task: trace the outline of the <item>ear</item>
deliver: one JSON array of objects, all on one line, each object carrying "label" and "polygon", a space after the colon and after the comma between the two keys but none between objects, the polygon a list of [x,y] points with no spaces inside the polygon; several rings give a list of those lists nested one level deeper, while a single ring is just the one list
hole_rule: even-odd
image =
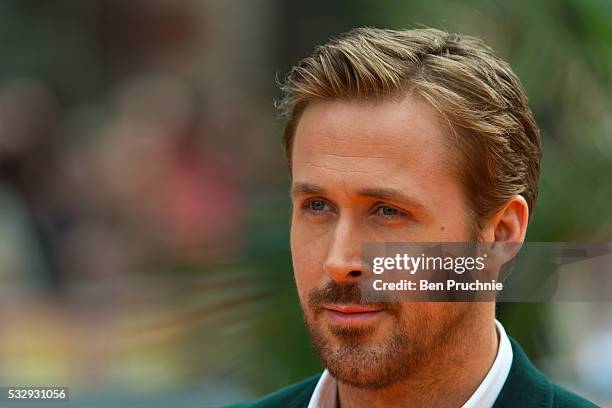
[{"label": "ear", "polygon": [[507,204],[491,217],[484,228],[482,237],[485,242],[505,242],[522,243],[525,238],[529,216],[529,209],[526,200],[520,195],[515,195],[506,203]]},{"label": "ear", "polygon": [[492,244],[488,251],[489,255],[489,259],[488,263],[490,270],[499,271],[501,267],[511,260],[518,254],[525,238],[529,216],[529,211],[527,201],[520,195],[515,195],[508,201],[506,205],[497,212],[490,218],[482,232],[481,238],[482,242]]}]

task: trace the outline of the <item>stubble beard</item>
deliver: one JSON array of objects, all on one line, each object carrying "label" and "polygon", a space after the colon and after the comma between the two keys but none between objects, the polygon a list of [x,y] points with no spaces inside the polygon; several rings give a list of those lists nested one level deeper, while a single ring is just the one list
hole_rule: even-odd
[{"label": "stubble beard", "polygon": [[[435,360],[437,354],[446,352],[456,339],[456,335],[467,317],[467,310],[459,304],[447,304],[449,308],[445,314],[433,314],[425,303],[414,303],[413,313],[405,317],[406,309],[402,310],[399,303],[385,303],[383,311],[393,320],[391,333],[382,341],[377,343],[371,338],[378,326],[370,326],[362,328],[330,326],[324,327],[321,318],[321,310],[316,307],[312,295],[308,304],[302,306],[303,317],[314,348],[319,357],[332,376],[338,381],[357,388],[374,390],[387,388],[407,380],[412,376],[419,375],[422,369]],[[330,294],[335,292],[329,288],[324,288]]]}]

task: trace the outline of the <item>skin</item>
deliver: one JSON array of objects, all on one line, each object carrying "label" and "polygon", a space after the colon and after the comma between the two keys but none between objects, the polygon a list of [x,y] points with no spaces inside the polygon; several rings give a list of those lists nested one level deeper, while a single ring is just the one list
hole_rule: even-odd
[{"label": "skin", "polygon": [[[460,407],[474,392],[492,365],[498,348],[493,302],[449,303],[399,303],[375,305],[377,310],[362,322],[355,324],[338,321],[327,306],[354,304],[350,293],[337,291],[342,287],[359,282],[367,276],[361,265],[360,248],[362,242],[472,242],[466,208],[466,196],[452,166],[449,139],[436,112],[416,96],[409,95],[403,98],[378,101],[312,101],[303,113],[296,130],[292,156],[292,200],[291,247],[295,279],[305,321],[318,354],[334,378],[338,380],[339,401],[342,407],[446,407]],[[485,223],[478,239],[486,242],[504,241],[523,242],[528,216],[527,203],[519,196],[515,196]]]}]

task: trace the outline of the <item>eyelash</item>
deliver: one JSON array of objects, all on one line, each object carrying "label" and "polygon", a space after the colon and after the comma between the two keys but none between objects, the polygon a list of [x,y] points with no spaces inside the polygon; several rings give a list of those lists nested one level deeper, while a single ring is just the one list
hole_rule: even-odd
[{"label": "eyelash", "polygon": [[[392,209],[398,213],[394,215],[385,215],[381,214],[382,217],[386,219],[396,219],[401,218],[407,216],[405,212],[398,209],[392,206],[381,204],[376,207],[375,213],[378,213],[381,209],[386,208]],[[317,211],[312,209],[311,206],[312,203],[318,201],[322,202],[325,205],[329,206],[331,205],[325,201],[327,200],[319,199],[309,199],[304,202],[303,207],[306,211],[315,214],[319,214],[325,211]]]}]

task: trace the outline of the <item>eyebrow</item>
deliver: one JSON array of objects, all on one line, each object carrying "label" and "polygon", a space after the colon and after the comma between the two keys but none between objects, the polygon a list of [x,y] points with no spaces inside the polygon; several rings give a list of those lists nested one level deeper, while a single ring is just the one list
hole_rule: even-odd
[{"label": "eyebrow", "polygon": [[[396,189],[386,188],[366,188],[358,191],[357,193],[359,196],[406,203],[412,207],[425,212],[425,205],[421,202],[411,197]],[[327,191],[325,189],[312,183],[297,182],[292,185],[290,193],[292,197],[301,194],[320,194],[324,195]]]}]

